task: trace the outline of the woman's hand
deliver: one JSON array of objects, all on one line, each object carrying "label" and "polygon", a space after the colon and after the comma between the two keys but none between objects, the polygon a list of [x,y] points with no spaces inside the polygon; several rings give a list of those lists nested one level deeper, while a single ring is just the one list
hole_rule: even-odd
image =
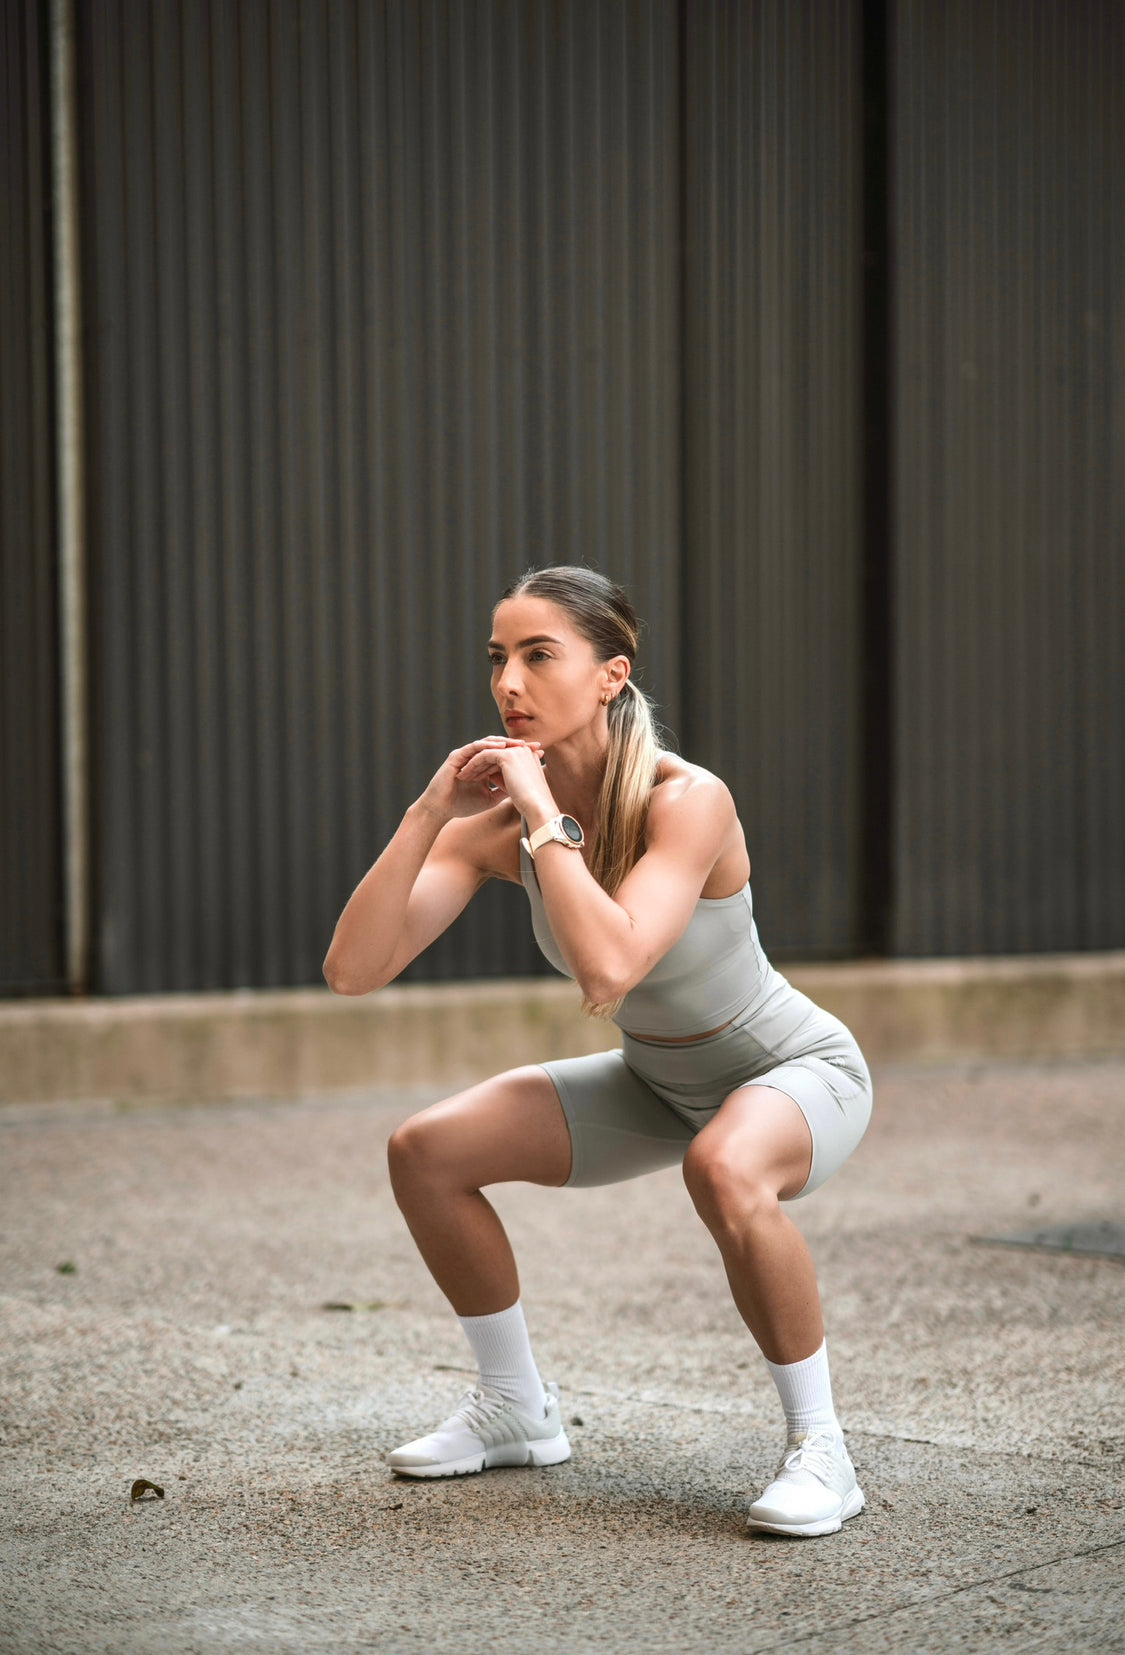
[{"label": "woman's hand", "polygon": [[460,780],[465,787],[485,785],[490,803],[509,799],[524,817],[546,819],[557,813],[558,808],[552,796],[543,769],[543,752],[539,743],[505,739],[499,746],[482,747],[469,758],[460,772]]},{"label": "woman's hand", "polygon": [[452,751],[437,772],[418,802],[423,809],[443,821],[479,814],[511,796],[518,806],[518,799],[509,791],[508,773],[512,768],[512,756],[517,755],[527,774],[520,778],[529,784],[533,776],[538,776],[542,791],[547,792],[542,777],[542,750],[540,744],[501,736],[487,736]]}]

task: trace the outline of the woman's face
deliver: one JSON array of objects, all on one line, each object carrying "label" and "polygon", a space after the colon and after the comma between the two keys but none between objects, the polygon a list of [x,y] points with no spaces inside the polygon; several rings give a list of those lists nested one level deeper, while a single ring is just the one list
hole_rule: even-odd
[{"label": "woman's face", "polygon": [[628,660],[623,655],[605,663],[597,660],[592,645],[576,628],[564,609],[544,598],[519,593],[496,606],[489,649],[492,666],[491,690],[509,736],[540,742],[545,750],[595,723],[606,712],[601,698],[619,688],[628,674]]}]

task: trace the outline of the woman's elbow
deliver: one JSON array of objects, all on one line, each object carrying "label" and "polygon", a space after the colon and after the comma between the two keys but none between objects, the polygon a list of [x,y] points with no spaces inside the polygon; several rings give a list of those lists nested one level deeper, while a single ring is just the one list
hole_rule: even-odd
[{"label": "woman's elbow", "polygon": [[383,981],[366,976],[361,976],[349,970],[329,953],[323,964],[323,975],[328,986],[334,994],[343,997],[359,997],[385,985]]},{"label": "woman's elbow", "polygon": [[346,996],[355,992],[345,972],[337,964],[326,958],[322,968],[325,981],[332,992],[337,995]]},{"label": "woman's elbow", "polygon": [[619,972],[600,966],[595,966],[581,972],[577,977],[578,985],[587,1001],[595,1005],[611,1004],[623,998],[635,984],[636,979],[623,972]]}]

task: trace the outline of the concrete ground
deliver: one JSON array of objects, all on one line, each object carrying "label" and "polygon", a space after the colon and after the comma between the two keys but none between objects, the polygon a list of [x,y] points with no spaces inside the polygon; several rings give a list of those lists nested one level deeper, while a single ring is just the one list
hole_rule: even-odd
[{"label": "concrete ground", "polygon": [[[744,1509],[771,1474],[781,1443],[769,1379],[729,1301],[720,1265],[675,1172],[589,1192],[497,1191],[522,1261],[524,1304],[545,1375],[560,1380],[575,1453],[568,1465],[424,1484],[395,1481],[382,1465],[386,1450],[439,1420],[469,1378],[467,1347],[418,1260],[388,1192],[382,1145],[421,1094],[153,1107],[61,1102],[0,1110],[1,1408],[0,1650],[9,1651],[770,1651],[1125,1651],[1125,1262],[990,1246],[978,1238],[1054,1223],[1125,1219],[1125,1061],[880,1067],[875,1121],[853,1162],[795,1213],[819,1261],[839,1408],[869,1506],[836,1537],[808,1542],[751,1536]],[[129,1502],[136,1477],[162,1484],[166,1497]]]}]

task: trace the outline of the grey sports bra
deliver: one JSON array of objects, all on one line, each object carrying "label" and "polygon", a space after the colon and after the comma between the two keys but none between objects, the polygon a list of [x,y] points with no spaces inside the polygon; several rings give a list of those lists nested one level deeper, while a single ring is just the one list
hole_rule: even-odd
[{"label": "grey sports bra", "polygon": [[[716,1029],[748,1007],[763,1007],[776,994],[792,994],[787,980],[770,965],[760,945],[753,916],[749,882],[738,893],[722,899],[700,898],[683,934],[649,972],[623,999],[613,1019],[628,1034],[669,1038],[703,1033]],[[534,933],[541,952],[559,972],[571,975],[551,930],[532,859],[521,846],[521,879],[529,898]]]}]

